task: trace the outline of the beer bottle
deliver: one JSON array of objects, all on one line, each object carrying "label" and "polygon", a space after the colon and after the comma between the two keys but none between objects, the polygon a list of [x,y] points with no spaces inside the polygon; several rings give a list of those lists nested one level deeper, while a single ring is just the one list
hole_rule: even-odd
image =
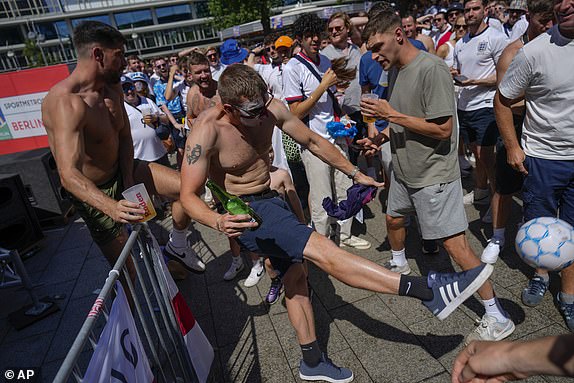
[{"label": "beer bottle", "polygon": [[[251,222],[257,222],[259,226],[262,224],[262,219],[255,213],[253,209],[237,196],[231,194],[222,189],[222,188],[211,180],[207,180],[206,186],[211,190],[215,197],[219,200],[226,211],[233,215],[246,214],[252,216]],[[253,230],[257,228],[250,228]]]}]

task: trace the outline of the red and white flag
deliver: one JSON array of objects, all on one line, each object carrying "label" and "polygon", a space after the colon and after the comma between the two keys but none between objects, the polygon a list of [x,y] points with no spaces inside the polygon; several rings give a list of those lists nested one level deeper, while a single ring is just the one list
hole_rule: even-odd
[{"label": "red and white flag", "polygon": [[[200,383],[203,383],[207,381],[212,363],[214,358],[214,352],[212,347],[200,326],[196,321],[190,309],[168,270],[166,265],[161,258],[160,262],[169,292],[173,309],[182,334],[192,363]],[[153,235],[154,247],[159,248]],[[157,254],[162,254],[161,251]]]},{"label": "red and white flag", "polygon": [[[116,282],[117,295],[113,302],[108,321],[102,332],[85,374],[83,381],[93,383],[108,383],[114,381],[129,383],[140,383],[155,382],[149,363],[134,322],[131,311],[121,284]],[[102,302],[98,299],[89,315],[97,315],[101,307]]]}]

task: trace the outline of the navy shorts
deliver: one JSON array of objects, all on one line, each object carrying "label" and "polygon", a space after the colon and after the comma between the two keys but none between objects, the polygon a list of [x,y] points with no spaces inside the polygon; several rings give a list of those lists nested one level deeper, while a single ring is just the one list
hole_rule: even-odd
[{"label": "navy shorts", "polygon": [[[181,149],[185,148],[186,138],[182,132],[174,127],[171,123],[170,125],[171,131],[171,136],[176,148]],[[179,114],[175,114],[174,117],[180,124],[185,116],[184,112]]]},{"label": "navy shorts", "polygon": [[[495,166],[496,192],[502,195],[510,195],[519,192],[522,188],[524,177],[521,173],[513,169],[507,162],[507,152],[503,142],[502,137],[499,137],[496,147],[496,162]],[[519,141],[522,133],[522,124],[525,116],[520,116],[514,115],[514,127]]]},{"label": "navy shorts", "polygon": [[549,160],[526,156],[524,166],[528,170],[528,174],[525,178],[523,188],[524,220],[528,221],[534,218],[541,217],[558,217],[574,226],[574,160]]},{"label": "navy shorts", "polygon": [[292,263],[303,263],[303,251],[314,230],[304,224],[300,223],[285,201],[278,197],[262,199],[251,201],[247,198],[241,197],[249,202],[249,206],[261,217],[263,223],[255,230],[246,230],[238,239],[241,245],[248,250],[270,258],[271,265],[283,277]]},{"label": "navy shorts", "polygon": [[493,108],[481,108],[481,109],[470,111],[457,110],[460,129],[460,134],[466,144],[475,143],[479,146],[492,146],[496,145],[499,135],[498,128],[496,122]]}]

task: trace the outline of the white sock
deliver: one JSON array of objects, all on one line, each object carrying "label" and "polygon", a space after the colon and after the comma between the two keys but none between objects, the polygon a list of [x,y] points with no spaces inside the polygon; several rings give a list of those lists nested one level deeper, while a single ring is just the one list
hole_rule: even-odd
[{"label": "white sock", "polygon": [[500,322],[505,322],[509,319],[502,311],[496,298],[492,298],[492,299],[482,301],[485,308],[487,314],[494,317]]},{"label": "white sock", "polygon": [[170,243],[171,241],[173,247],[178,248],[183,248],[187,247],[187,237],[188,231],[187,229],[181,230],[180,230],[173,228],[170,234]]},{"label": "white sock", "polygon": [[500,241],[500,245],[502,246],[504,244],[505,240],[505,228],[500,228],[496,229],[497,228],[493,229],[493,235],[492,239],[496,239]]},{"label": "white sock", "polygon": [[406,257],[405,250],[404,248],[401,250],[397,251],[391,250],[393,263],[398,266],[403,266],[408,263],[407,262]]}]

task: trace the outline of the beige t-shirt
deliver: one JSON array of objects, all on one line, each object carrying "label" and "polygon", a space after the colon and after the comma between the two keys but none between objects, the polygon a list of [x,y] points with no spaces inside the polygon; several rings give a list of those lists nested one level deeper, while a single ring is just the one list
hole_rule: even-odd
[{"label": "beige t-shirt", "polygon": [[390,95],[389,102],[394,109],[403,114],[428,120],[444,117],[453,116],[453,130],[449,139],[441,140],[418,134],[394,123],[390,124],[391,131],[390,135],[393,167],[396,178],[412,188],[420,188],[436,184],[452,182],[461,176],[458,167],[457,144],[456,117],[454,99],[454,87],[449,70],[443,60],[426,52],[420,52],[413,61],[399,70],[391,72],[390,81]]}]

